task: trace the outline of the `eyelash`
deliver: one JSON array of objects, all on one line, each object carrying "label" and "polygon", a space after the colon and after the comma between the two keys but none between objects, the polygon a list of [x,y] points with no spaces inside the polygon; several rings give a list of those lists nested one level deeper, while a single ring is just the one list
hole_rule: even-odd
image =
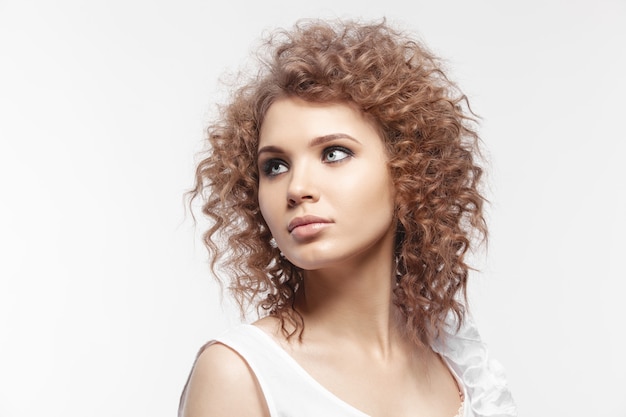
[{"label": "eyelash", "polygon": [[280,159],[272,158],[263,163],[262,170],[265,176],[270,177],[274,177],[280,174],[281,173],[272,173],[272,168],[278,165],[281,165],[286,166],[286,163]]},{"label": "eyelash", "polygon": [[[322,160],[324,163],[331,164],[341,163],[343,161],[355,155],[351,150],[342,146],[330,146],[332,147],[325,148],[322,153]],[[280,159],[276,158],[271,158],[264,162],[262,166],[262,172],[268,177],[274,177],[278,175],[282,174],[282,172],[272,173],[272,169],[280,165],[288,168],[288,164],[284,161]],[[346,154],[345,157],[335,161],[326,161],[326,159],[330,153],[339,151]]]},{"label": "eyelash", "polygon": [[340,146],[330,146],[332,147],[325,148],[322,154],[324,158],[325,157],[326,157],[332,152],[339,151],[344,153],[347,155],[346,157],[336,161],[327,161],[327,163],[331,163],[331,164],[340,162],[344,160],[353,156],[354,156],[354,154],[350,149]]}]

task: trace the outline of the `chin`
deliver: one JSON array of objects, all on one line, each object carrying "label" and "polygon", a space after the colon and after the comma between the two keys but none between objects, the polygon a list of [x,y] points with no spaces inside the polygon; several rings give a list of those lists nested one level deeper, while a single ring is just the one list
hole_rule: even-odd
[{"label": "chin", "polygon": [[340,254],[336,251],[324,251],[324,254],[317,251],[313,253],[308,253],[304,254],[300,253],[285,254],[286,259],[290,261],[294,265],[303,270],[310,271],[339,267],[352,257],[350,255]]},{"label": "chin", "polygon": [[286,257],[287,260],[297,267],[303,270],[308,271],[323,269],[332,265],[333,264],[326,261],[325,263],[323,260],[315,259],[305,259],[298,257],[297,258],[291,257]]}]

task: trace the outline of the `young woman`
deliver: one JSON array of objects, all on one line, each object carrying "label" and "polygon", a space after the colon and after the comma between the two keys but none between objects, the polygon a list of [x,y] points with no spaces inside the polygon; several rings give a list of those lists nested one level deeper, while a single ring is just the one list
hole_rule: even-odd
[{"label": "young woman", "polygon": [[287,32],[276,33],[269,44],[273,53],[256,77],[237,91],[209,131],[210,154],[198,165],[195,195],[206,195],[203,211],[213,222],[205,237],[216,274],[222,274],[244,309],[250,302],[260,310],[262,319],[233,328],[202,347],[180,401],[183,417],[241,416],[431,416],[516,416],[515,407],[499,370],[490,360],[466,312],[465,293],[469,268],[464,257],[469,248],[486,235],[479,181],[482,170],[476,163],[478,139],[466,98],[443,74],[437,59],[420,44],[382,23],[303,21]]}]

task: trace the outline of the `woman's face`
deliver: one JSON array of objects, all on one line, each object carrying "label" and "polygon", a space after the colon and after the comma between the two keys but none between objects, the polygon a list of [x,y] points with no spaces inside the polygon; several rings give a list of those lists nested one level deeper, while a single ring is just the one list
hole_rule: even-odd
[{"label": "woman's face", "polygon": [[272,103],[261,127],[258,152],[259,182],[259,203],[262,214],[283,255],[297,266],[306,270],[313,270],[336,266],[349,261],[357,261],[375,253],[391,257],[395,230],[394,214],[394,189],[387,167],[387,158],[382,140],[373,123],[369,122],[359,111],[347,104],[317,104],[291,98],[284,98]]}]

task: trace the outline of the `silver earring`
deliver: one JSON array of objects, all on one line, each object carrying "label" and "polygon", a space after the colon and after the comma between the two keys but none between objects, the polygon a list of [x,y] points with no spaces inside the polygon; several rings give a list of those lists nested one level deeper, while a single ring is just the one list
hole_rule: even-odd
[{"label": "silver earring", "polygon": [[397,256],[395,256],[394,263],[395,286],[399,286],[402,275],[399,270],[399,257]]},{"label": "silver earring", "polygon": [[278,246],[276,241],[274,237],[272,237],[269,241],[270,246],[273,248],[277,248]]}]

